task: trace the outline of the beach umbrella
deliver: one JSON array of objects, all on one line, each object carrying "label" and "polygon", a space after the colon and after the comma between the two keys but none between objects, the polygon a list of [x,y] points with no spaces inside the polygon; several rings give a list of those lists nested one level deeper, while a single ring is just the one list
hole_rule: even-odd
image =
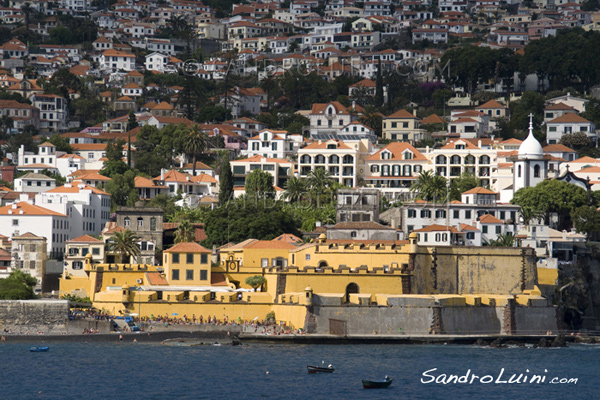
[{"label": "beach umbrella", "polygon": [[171,316],[178,316],[178,313],[172,313]]},{"label": "beach umbrella", "polygon": [[254,318],[253,321],[256,321],[259,317],[258,316]]}]

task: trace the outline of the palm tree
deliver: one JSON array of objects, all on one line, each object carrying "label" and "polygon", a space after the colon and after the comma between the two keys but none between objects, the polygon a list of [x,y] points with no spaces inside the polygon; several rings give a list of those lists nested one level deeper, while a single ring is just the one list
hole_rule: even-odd
[{"label": "palm tree", "polygon": [[335,182],[330,176],[330,173],[323,168],[318,168],[311,171],[307,179],[308,186],[313,194],[315,194],[317,199],[317,206],[321,205],[320,204],[321,197],[325,195]]},{"label": "palm tree", "polygon": [[301,179],[296,177],[292,177],[286,181],[284,186],[286,190],[284,196],[291,201],[296,201],[301,199],[302,195],[306,189],[305,181]]},{"label": "palm tree", "polygon": [[359,118],[359,122],[363,123],[374,130],[376,135],[379,137],[381,136],[382,118],[381,114],[378,113],[373,106],[367,106],[364,111]]},{"label": "palm tree", "polygon": [[418,179],[414,182],[410,188],[410,192],[417,192],[417,199],[436,202],[439,199],[447,199],[448,193],[447,180],[443,177],[438,175],[434,175],[433,171],[429,170],[421,173]]},{"label": "palm tree", "polygon": [[183,220],[179,225],[175,233],[175,238],[174,242],[176,243],[193,242],[195,238],[195,228],[189,220]]},{"label": "palm tree", "polygon": [[128,229],[121,232],[115,232],[112,240],[107,243],[107,250],[110,252],[117,253],[120,255],[122,263],[128,263],[128,262],[132,256],[137,258],[141,254],[141,250],[137,244],[138,238],[134,232]]},{"label": "palm tree", "polygon": [[512,232],[507,232],[507,233],[499,235],[498,235],[496,239],[493,239],[488,242],[484,242],[489,246],[502,247],[513,247],[515,242],[515,238]]},{"label": "palm tree", "polygon": [[196,174],[196,165],[197,157],[204,152],[207,147],[208,142],[208,138],[207,134],[203,132],[197,124],[194,124],[188,133],[184,140],[184,150],[187,155],[192,155],[193,161],[193,171],[192,175],[195,176]]},{"label": "palm tree", "polygon": [[263,80],[260,85],[261,87],[267,94],[268,105],[268,109],[270,110],[273,102],[273,94],[279,89],[279,85],[277,81],[273,78],[272,77],[268,77],[264,79]]},{"label": "palm tree", "polygon": [[2,137],[0,138],[5,139],[7,136],[8,130],[13,128],[14,127],[14,123],[13,119],[9,116],[7,115],[3,115],[0,119],[0,130],[2,133]]}]

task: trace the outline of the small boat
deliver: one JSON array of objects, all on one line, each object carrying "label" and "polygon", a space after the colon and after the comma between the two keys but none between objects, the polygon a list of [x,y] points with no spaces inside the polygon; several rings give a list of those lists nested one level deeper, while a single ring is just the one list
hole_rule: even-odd
[{"label": "small boat", "polygon": [[333,373],[334,369],[332,365],[330,364],[327,366],[324,365],[324,361],[323,361],[321,366],[307,366],[309,375],[310,374],[315,373]]},{"label": "small boat", "polygon": [[392,384],[392,380],[387,376],[382,380],[375,381],[367,380],[362,380],[362,384],[364,389],[387,388]]},{"label": "small boat", "polygon": [[49,350],[49,347],[45,346],[41,346],[37,347],[31,347],[29,348],[30,352],[45,352]]}]

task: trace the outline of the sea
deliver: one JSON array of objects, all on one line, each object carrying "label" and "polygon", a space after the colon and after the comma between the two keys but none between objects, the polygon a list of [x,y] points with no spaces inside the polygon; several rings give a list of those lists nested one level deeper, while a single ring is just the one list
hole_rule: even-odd
[{"label": "sea", "polygon": [[[509,347],[505,348],[453,345],[286,345],[251,344],[238,346],[221,345],[181,346],[134,342],[128,338],[125,342],[103,343],[48,343],[49,351],[44,353],[31,353],[28,348],[42,343],[0,343],[0,399],[158,399],[416,399],[580,399],[599,399],[600,346],[578,344],[563,348]],[[387,375],[394,381],[389,388],[364,390],[361,379],[381,380]],[[329,374],[307,374],[307,365],[332,365],[336,372]]]}]

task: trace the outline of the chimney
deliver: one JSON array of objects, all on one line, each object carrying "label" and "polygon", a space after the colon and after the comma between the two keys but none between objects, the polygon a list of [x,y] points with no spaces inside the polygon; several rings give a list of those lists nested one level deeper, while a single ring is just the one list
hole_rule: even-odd
[{"label": "chimney", "polygon": [[356,108],[356,101],[353,100],[352,103],[352,110],[354,111]]},{"label": "chimney", "polygon": [[12,209],[17,209],[18,205],[17,207],[17,203],[13,203],[11,206]]},{"label": "chimney", "polygon": [[412,111],[414,116],[417,117],[417,111],[415,107]]},{"label": "chimney", "polygon": [[165,173],[164,169],[161,168],[161,173],[160,177],[161,181],[164,181],[165,175]]},{"label": "chimney", "polygon": [[482,146],[482,142],[480,138],[478,141],[478,147],[481,148]]}]

